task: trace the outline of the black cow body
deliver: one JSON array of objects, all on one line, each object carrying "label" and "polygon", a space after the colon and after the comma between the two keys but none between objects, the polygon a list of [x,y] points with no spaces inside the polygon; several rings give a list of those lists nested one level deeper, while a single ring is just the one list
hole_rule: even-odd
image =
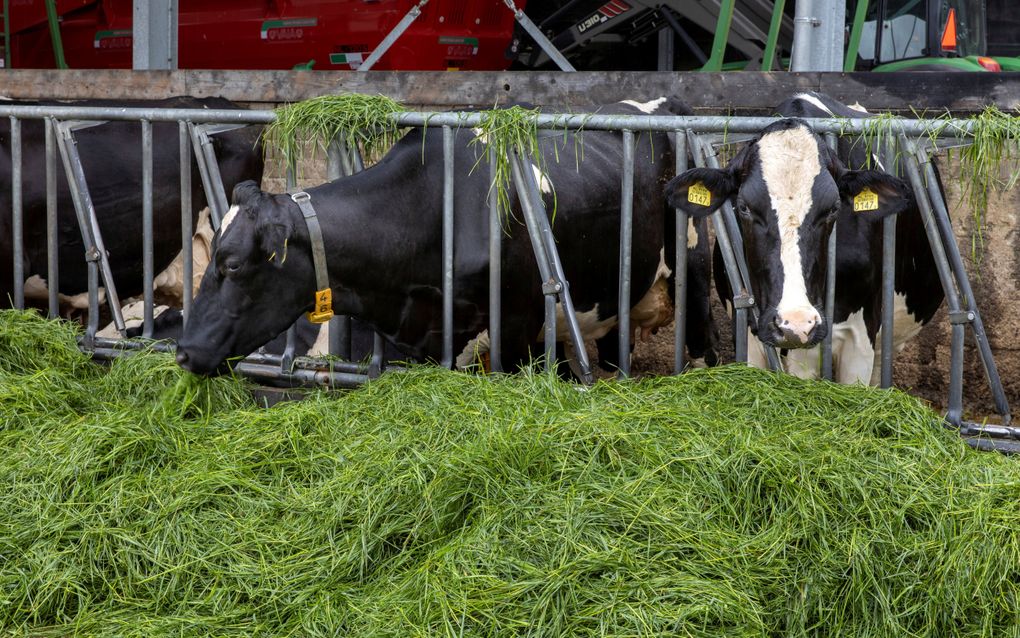
[{"label": "black cow body", "polygon": [[[789,350],[786,360],[787,370],[802,377],[818,376],[818,344],[829,329],[822,317],[828,236],[834,222],[837,234],[836,301],[833,330],[834,379],[841,382],[874,382],[881,309],[882,224],[875,222],[892,213],[898,213],[896,263],[897,316],[894,343],[898,348],[932,318],[943,298],[917,206],[909,187],[900,179],[879,170],[864,170],[868,162],[863,142],[842,139],[835,153],[800,120],[784,120],[765,129],[724,170],[696,169],[676,178],[667,189],[669,197],[695,214],[705,214],[732,196],[738,213],[755,297],[761,309],[760,322],[750,330],[758,340]],[[795,96],[778,107],[781,115],[808,117],[865,117],[869,116],[815,93]],[[712,206],[705,207],[689,202],[689,189],[699,182],[712,193]],[[854,212],[854,201],[867,188],[875,194],[875,209]],[[748,356],[755,365],[765,366],[763,350],[753,339]],[[724,301],[732,298],[728,283],[717,268],[717,288]]]},{"label": "black cow body", "polygon": [[[74,132],[77,146],[109,258],[114,279],[122,298],[142,292],[142,175],[141,124],[134,122],[110,122]],[[155,272],[162,270],[181,248],[180,216],[181,206],[178,124],[153,122],[153,220]],[[24,240],[24,275],[47,277],[46,234],[46,182],[44,130],[41,120],[22,120]],[[63,166],[57,155],[57,200],[59,243],[59,291],[74,295],[88,288],[82,239]],[[248,127],[211,136],[227,193],[242,180],[261,180],[264,165],[256,127]],[[13,284],[11,223],[11,148],[9,119],[3,117],[0,121],[0,304],[8,304]],[[225,99],[178,97],[161,100],[122,102],[98,101],[33,103],[57,106],[192,108],[231,109],[238,107]],[[194,220],[206,201],[196,164],[192,158],[191,194]]]},{"label": "black cow body", "polygon": [[[360,173],[308,190],[322,227],[335,312],[354,315],[385,335],[390,342],[416,359],[438,360],[442,353],[442,269],[441,254],[442,168],[441,135],[411,131],[377,164]],[[225,360],[247,354],[276,335],[313,304],[314,279],[308,232],[298,208],[288,196],[263,193],[252,184],[241,184],[234,192],[235,218],[217,239],[214,261],[203,280],[192,318],[178,348],[178,360],[185,368],[202,374],[223,371]],[[540,180],[547,208],[552,212],[555,198],[554,235],[580,321],[590,339],[604,336],[615,324],[617,312],[622,134],[587,130],[575,145],[574,134],[543,135],[540,142],[545,164]],[[478,131],[459,129],[455,135],[454,353],[488,327],[488,195],[490,180]],[[541,282],[515,193],[511,194],[513,210],[506,224],[502,255],[503,341],[504,366],[511,370],[529,360],[541,337],[543,318]],[[636,138],[631,306],[638,303],[659,274],[666,230],[665,204],[660,194],[674,163],[666,134],[642,134]],[[644,104],[620,103],[601,109],[606,113],[676,112],[680,107],[664,98]],[[667,269],[672,250],[665,250]]]}]

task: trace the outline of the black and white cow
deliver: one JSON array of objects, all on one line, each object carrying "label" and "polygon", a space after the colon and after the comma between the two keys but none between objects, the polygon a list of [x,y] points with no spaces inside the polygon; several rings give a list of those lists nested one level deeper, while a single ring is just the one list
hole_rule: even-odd
[{"label": "black and white cow", "polygon": [[[123,298],[142,292],[142,187],[141,128],[139,123],[114,121],[77,131],[74,135],[118,291]],[[154,264],[157,273],[168,265],[181,248],[180,218],[181,207],[178,130],[177,123],[153,123],[153,206]],[[24,243],[24,270],[26,278],[47,277],[45,133],[41,120],[22,120]],[[57,165],[59,291],[71,295],[87,289],[84,249],[66,177],[59,159]],[[211,136],[225,188],[230,192],[237,183],[246,180],[262,180],[263,158],[259,142],[260,127],[248,127]],[[7,306],[13,289],[11,186],[11,147],[9,119],[0,117],[0,306]],[[162,100],[128,101],[34,102],[30,104],[58,106],[235,109],[239,106],[220,98],[176,97]],[[192,159],[192,204],[195,218],[207,204],[196,164]]]},{"label": "black and white cow", "polygon": [[[441,135],[409,132],[378,163],[364,171],[308,190],[323,230],[334,311],[362,319],[415,359],[439,360],[442,348],[442,301],[441,222],[443,179]],[[214,247],[214,260],[201,284],[191,319],[178,347],[178,362],[188,370],[206,374],[223,371],[232,359],[246,355],[277,335],[313,305],[314,279],[308,231],[298,208],[289,196],[264,193],[250,182],[234,188],[233,207]],[[587,131],[576,143],[574,134],[557,133],[539,139],[545,168],[534,167],[550,214],[555,197],[554,235],[582,328],[589,339],[603,336],[617,324],[622,137],[618,132]],[[490,185],[488,170],[477,168],[484,146],[478,132],[462,128],[455,133],[454,348],[459,352],[488,326],[488,220],[486,198]],[[670,259],[670,250],[664,250],[665,203],[660,193],[673,168],[672,148],[665,134],[638,135],[635,147],[632,306],[639,306]],[[515,194],[502,252],[503,358],[508,371],[528,361],[541,338],[543,319],[541,282]],[[600,109],[605,113],[675,113],[687,110],[673,99],[661,98],[645,103],[620,103]]]},{"label": "black and white cow", "polygon": [[[867,169],[866,144],[843,139],[835,152],[800,119],[785,119],[764,129],[759,136],[742,149],[724,169],[696,168],[672,179],[666,190],[668,199],[697,217],[705,215],[732,199],[740,223],[753,292],[760,309],[759,323],[749,330],[759,340],[787,350],[786,369],[799,376],[816,377],[819,371],[818,345],[829,329],[823,318],[827,244],[834,222],[837,228],[836,301],[833,331],[834,378],[843,383],[878,381],[876,361],[881,321],[882,224],[875,222],[898,212],[895,286],[897,303],[894,342],[898,349],[932,318],[943,297],[914,196],[903,180],[880,169]],[[841,105],[825,95],[799,94],[778,107],[781,115],[807,117],[867,117],[866,113]],[[748,356],[755,365],[764,366],[764,353],[752,338]],[[730,297],[728,282],[717,279],[722,297]],[[710,195],[710,205],[704,205],[703,195]],[[854,198],[863,203],[855,213]]]}]

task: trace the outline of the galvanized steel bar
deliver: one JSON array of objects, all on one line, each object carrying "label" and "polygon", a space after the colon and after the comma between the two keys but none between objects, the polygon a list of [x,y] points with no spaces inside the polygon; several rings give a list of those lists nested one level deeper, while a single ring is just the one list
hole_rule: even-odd
[{"label": "galvanized steel bar", "polygon": [[[687,214],[680,208],[674,209],[675,225],[674,310],[674,373],[678,374],[683,371],[685,358],[687,307],[687,270],[688,248],[687,240],[689,220]],[[675,173],[679,175],[688,169],[688,148],[686,132],[679,130],[675,132]]]},{"label": "galvanized steel bar", "polygon": [[193,236],[191,180],[190,145],[189,136],[186,123],[182,121],[178,125],[181,205],[181,229],[183,260],[183,307],[182,311],[183,325],[186,327],[193,300],[194,264],[193,247]]},{"label": "galvanized steel bar", "polygon": [[10,125],[12,180],[12,226],[11,231],[13,267],[13,304],[15,308],[21,309],[25,308],[24,289],[25,276],[24,271],[24,241],[23,218],[23,178],[21,121],[11,116]]},{"label": "galvanized steel bar", "polygon": [[937,272],[945,293],[951,324],[951,335],[950,390],[948,400],[947,420],[955,426],[959,426],[962,420],[963,324],[960,301],[951,267],[947,258],[945,248],[921,174],[913,143],[901,137],[900,143],[905,151],[903,158],[906,170],[922,219],[925,232],[929,242],[936,265]]},{"label": "galvanized steel bar", "polygon": [[384,354],[384,341],[382,336],[377,332],[373,336],[373,350],[368,369],[368,377],[371,379],[378,378],[382,373],[385,367]]},{"label": "galvanized steel bar", "polygon": [[[284,351],[281,357],[280,366],[282,371],[289,372],[293,370],[295,357],[297,328],[296,330],[296,324],[292,324],[287,330]],[[285,181],[288,192],[295,192],[296,188],[296,167],[292,164],[286,167]]]},{"label": "galvanized steel bar", "polygon": [[[880,359],[881,373],[880,387],[887,388],[892,387],[892,372],[895,301],[895,263],[897,215],[889,215],[883,219],[882,244],[882,290],[881,294],[882,304],[881,312],[882,322],[881,355]],[[887,141],[882,150],[887,171],[895,173],[896,153],[895,138]]]},{"label": "galvanized steel bar", "polygon": [[[548,297],[554,300],[553,306],[555,310],[555,296],[558,295],[569,337],[575,350],[576,362],[579,369],[582,382],[591,384],[594,380],[579,324],[575,312],[569,285],[562,267],[555,239],[540,191],[537,170],[527,170],[523,159],[518,156],[522,178],[526,185],[526,194],[532,201],[532,209],[535,213],[533,217],[550,271],[552,284],[555,289],[554,293]],[[557,333],[555,328],[552,332],[555,338]]]},{"label": "galvanized steel bar", "polygon": [[[105,292],[115,326],[124,335],[125,329],[120,303],[98,222],[72,131],[67,123],[56,124],[58,130],[57,145],[62,158],[82,236],[88,260],[99,259],[99,268],[105,288]],[[93,291],[89,290],[90,298]]]},{"label": "galvanized steel bar", "polygon": [[427,4],[429,0],[420,0],[417,5],[412,7],[391,30],[375,48],[369,56],[359,67],[356,71],[365,72],[369,71],[400,37],[421,13],[421,9]]},{"label": "galvanized steel bar", "polygon": [[923,176],[933,207],[934,217],[944,242],[944,246],[961,295],[966,302],[968,311],[974,314],[970,321],[980,357],[986,373],[997,413],[1003,416],[1005,424],[1009,424],[1011,420],[1010,410],[983,323],[971,285],[953,231],[952,226],[929,153],[923,145],[918,144],[916,154],[919,163],[924,172]]},{"label": "galvanized steel bar", "polygon": [[215,191],[204,151],[203,136],[207,141],[208,137],[203,135],[198,125],[189,121],[188,126],[190,134],[194,156],[199,172],[208,205],[210,209],[210,221],[214,231],[219,229],[222,219],[226,212],[215,195]]},{"label": "galvanized steel bar", "polygon": [[[826,255],[827,265],[826,275],[825,306],[824,310],[827,329],[826,335],[822,343],[822,351],[821,374],[822,378],[829,381],[833,380],[833,360],[832,341],[834,329],[835,290],[837,261],[837,224],[834,220],[828,242]],[[833,151],[837,151],[838,139],[834,133],[825,134],[826,142]]]},{"label": "galvanized steel bar", "polygon": [[46,199],[47,261],[48,308],[48,317],[53,318],[59,317],[59,259],[57,194],[56,135],[56,120],[46,118],[44,122],[45,136],[46,173]]},{"label": "galvanized steel bar", "polygon": [[634,132],[629,130],[623,130],[623,145],[620,220],[620,248],[618,299],[618,337],[619,341],[618,378],[624,378],[630,376],[630,363],[632,332],[630,320],[633,222],[634,156]]},{"label": "galvanized steel bar", "polygon": [[497,186],[494,182],[496,173],[496,165],[497,157],[494,149],[490,149],[489,167],[490,173],[490,186],[487,196],[489,208],[489,337],[490,345],[489,354],[491,372],[503,372],[501,349],[501,324],[502,310],[501,306],[502,258],[502,228],[499,215],[499,202]]},{"label": "galvanized steel bar", "polygon": [[[337,315],[329,320],[328,339],[329,354],[347,359],[351,359],[351,321],[348,315]],[[343,158],[346,154],[346,149],[342,149],[340,139],[334,139],[326,147],[327,161],[326,172],[328,181],[334,181],[344,175],[353,174],[353,169],[345,171],[345,164]]]},{"label": "galvanized steel bar", "polygon": [[217,211],[218,218],[216,224],[217,228],[229,208],[230,202],[225,191],[213,143],[207,128],[208,124],[195,126],[200,142],[198,147],[202,153],[211,189],[206,190],[207,199],[216,204],[213,210]]},{"label": "galvanized steel bar", "polygon": [[153,156],[152,123],[143,119],[141,123],[142,137],[142,199],[143,243],[143,337],[151,339],[153,331],[153,303],[154,299],[153,288],[154,271],[153,222]]},{"label": "galvanized steel bar", "polygon": [[545,322],[544,345],[546,369],[551,371],[555,364],[556,327],[555,296],[556,291],[546,288],[555,284],[537,222],[538,213],[534,209],[534,201],[529,193],[529,186],[524,177],[527,170],[523,165],[523,161],[512,148],[508,153],[510,160],[511,174],[525,220],[527,230],[541,278],[545,302]]},{"label": "galvanized steel bar", "polygon": [[444,126],[443,131],[443,175],[442,248],[443,338],[441,363],[446,369],[454,366],[453,337],[454,251],[454,135],[452,127]]}]

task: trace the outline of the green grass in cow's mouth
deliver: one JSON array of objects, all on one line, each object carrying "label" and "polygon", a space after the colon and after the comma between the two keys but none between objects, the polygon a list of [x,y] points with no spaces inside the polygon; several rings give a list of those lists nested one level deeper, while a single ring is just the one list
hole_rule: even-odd
[{"label": "green grass in cow's mouth", "polygon": [[72,328],[8,310],[0,319],[0,628],[14,635],[673,636],[1010,636],[1020,622],[1020,469],[1014,459],[970,450],[925,407],[903,393],[807,382],[736,366],[694,371],[682,377],[601,383],[587,390],[535,373],[490,379],[423,367],[386,375],[362,389],[259,409],[238,379],[196,379],[174,366],[171,356],[145,353],[101,367],[77,352]]}]

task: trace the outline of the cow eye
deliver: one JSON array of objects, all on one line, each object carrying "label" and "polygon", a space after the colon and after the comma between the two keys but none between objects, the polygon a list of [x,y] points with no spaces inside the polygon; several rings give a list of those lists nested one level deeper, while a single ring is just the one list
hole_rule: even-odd
[{"label": "cow eye", "polygon": [[224,267],[225,272],[229,274],[237,273],[241,268],[241,263],[237,261],[227,261]]},{"label": "cow eye", "polygon": [[743,201],[738,202],[736,207],[738,214],[739,214],[746,219],[751,219],[752,216],[750,208]]}]

